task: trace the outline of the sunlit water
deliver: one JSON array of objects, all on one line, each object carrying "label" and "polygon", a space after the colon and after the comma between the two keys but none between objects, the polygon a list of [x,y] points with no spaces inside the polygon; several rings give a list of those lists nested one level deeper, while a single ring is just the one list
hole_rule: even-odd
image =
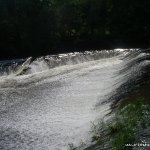
[{"label": "sunlit water", "polygon": [[[111,96],[115,94],[119,87],[130,79],[138,77],[141,73],[140,71],[142,67],[149,64],[149,61],[143,61],[135,67],[133,66],[126,71],[120,72],[131,63],[146,56],[146,53],[138,53],[137,50],[125,50],[120,49],[113,51],[98,52],[93,53],[87,52],[85,54],[73,53],[56,56],[41,58],[31,62],[31,57],[24,63],[14,67],[8,67],[1,73],[0,82],[0,149],[5,150],[67,150],[69,142],[79,146],[80,141],[89,144],[91,135],[90,133],[92,122],[96,122],[110,112],[110,106],[113,100],[105,103]],[[131,52],[134,57],[129,57]]]}]

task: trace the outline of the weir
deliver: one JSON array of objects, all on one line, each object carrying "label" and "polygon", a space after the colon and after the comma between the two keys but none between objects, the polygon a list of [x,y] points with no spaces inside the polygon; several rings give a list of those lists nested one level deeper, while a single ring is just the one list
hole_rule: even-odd
[{"label": "weir", "polygon": [[0,84],[0,149],[7,150],[11,149],[14,150],[18,149],[23,150],[35,149],[36,150],[46,149],[55,150],[68,150],[68,144],[71,143],[78,145],[83,142],[90,146],[91,137],[90,132],[92,124],[97,122],[103,118],[107,119],[107,115],[112,111],[111,107],[114,103],[117,105],[121,99],[136,87],[140,85],[143,81],[143,76],[145,75],[146,69],[150,64],[149,57],[149,52],[138,49],[117,49],[109,51],[105,50],[101,51],[91,51],[62,54],[50,56],[47,56],[35,59],[29,58],[25,60],[24,59],[0,62],[1,69]]}]

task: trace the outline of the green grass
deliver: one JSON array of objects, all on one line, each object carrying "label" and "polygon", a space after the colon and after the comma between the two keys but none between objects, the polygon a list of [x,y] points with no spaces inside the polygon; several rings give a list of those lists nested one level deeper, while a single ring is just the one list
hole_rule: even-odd
[{"label": "green grass", "polygon": [[112,118],[106,122],[102,121],[97,125],[93,127],[94,136],[93,136],[92,140],[98,143],[99,143],[99,149],[106,149],[108,148],[114,150],[126,150],[130,148],[125,146],[127,144],[133,144],[139,140],[139,131],[145,128],[150,126],[150,105],[145,102],[144,99],[139,99],[127,105],[122,108],[117,110],[113,118]]},{"label": "green grass", "polygon": [[133,148],[131,147],[127,147],[126,144],[133,144],[140,143],[139,131],[141,131],[146,128],[150,126],[150,106],[149,102],[142,98],[139,99],[135,99],[129,103],[123,106],[121,104],[121,107],[117,109],[111,118],[105,121],[103,120],[99,121],[99,123],[95,125],[93,122],[92,127],[91,135],[92,133],[92,139],[92,145],[88,147],[87,148],[85,144],[82,144],[77,147],[75,147],[73,143],[68,145],[70,150],[84,150],[82,149],[91,150],[130,150]]}]

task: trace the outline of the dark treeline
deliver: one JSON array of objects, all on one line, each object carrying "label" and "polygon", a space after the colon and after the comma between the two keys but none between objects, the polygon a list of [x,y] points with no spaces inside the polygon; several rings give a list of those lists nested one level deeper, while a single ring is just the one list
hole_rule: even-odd
[{"label": "dark treeline", "polygon": [[34,56],[57,53],[61,52],[66,51],[96,48],[102,49],[106,48],[127,47],[148,47],[150,44],[150,19],[149,21],[150,13],[150,0],[143,0],[145,1],[137,0],[0,0],[0,58],[3,59],[15,58],[19,57]]}]

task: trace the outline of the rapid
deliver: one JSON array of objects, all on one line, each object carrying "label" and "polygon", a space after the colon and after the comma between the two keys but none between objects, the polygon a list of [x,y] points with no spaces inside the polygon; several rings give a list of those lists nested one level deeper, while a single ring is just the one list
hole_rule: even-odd
[{"label": "rapid", "polygon": [[146,50],[136,49],[116,49],[112,50],[102,50],[88,51],[46,56],[34,59],[32,58],[4,61],[0,61],[0,149],[7,150],[68,150],[68,144],[72,143],[78,145],[82,142],[90,144],[90,132],[92,124],[97,122],[101,119],[106,117],[111,111],[112,104],[119,100],[132,89],[139,85],[147,67],[150,65],[149,54]]}]

